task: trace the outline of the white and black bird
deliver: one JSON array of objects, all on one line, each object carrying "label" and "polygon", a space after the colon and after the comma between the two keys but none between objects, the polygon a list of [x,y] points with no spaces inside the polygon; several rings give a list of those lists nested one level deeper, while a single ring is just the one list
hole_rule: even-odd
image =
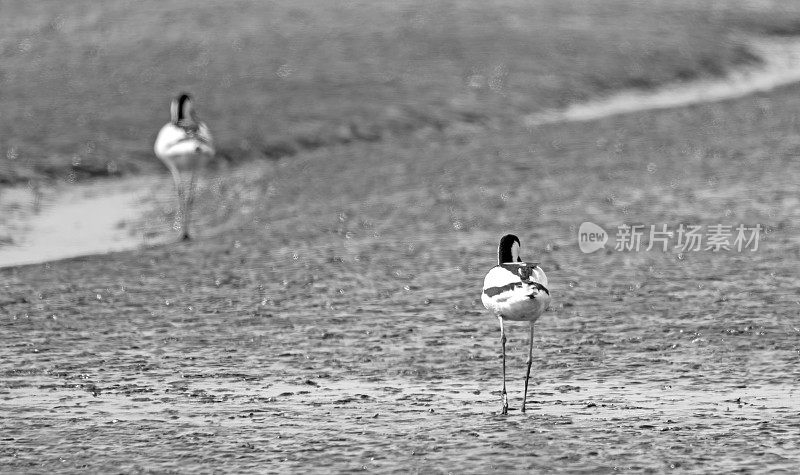
[{"label": "white and black bird", "polygon": [[506,339],[503,320],[520,321],[528,321],[530,325],[530,337],[522,412],[526,411],[527,391],[531,368],[534,331],[534,323],[549,306],[550,300],[547,277],[539,264],[523,262],[519,256],[520,240],[514,235],[508,234],[501,238],[498,249],[498,264],[488,272],[484,280],[481,303],[499,319],[500,323],[503,366],[502,414],[508,414],[508,402],[505,378],[505,349]]},{"label": "white and black bird", "polygon": [[195,184],[196,174],[205,167],[215,154],[212,137],[206,124],[198,120],[194,107],[191,95],[186,93],[181,93],[171,102],[171,121],[161,128],[154,146],[155,154],[165,164],[172,174],[178,196],[179,206],[179,217],[181,228],[181,237],[185,240],[189,239],[189,224]]}]

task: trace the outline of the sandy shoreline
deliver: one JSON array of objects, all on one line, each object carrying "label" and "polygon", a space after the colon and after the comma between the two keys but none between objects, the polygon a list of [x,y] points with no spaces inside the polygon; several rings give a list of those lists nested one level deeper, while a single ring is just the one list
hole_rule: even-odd
[{"label": "sandy shoreline", "polygon": [[763,61],[761,67],[733,72],[723,79],[700,80],[668,85],[649,91],[636,90],[624,91],[603,99],[572,105],[562,110],[552,110],[528,115],[524,119],[524,124],[529,127],[566,122],[589,121],[617,115],[643,111],[673,108],[695,104],[714,102],[742,97],[756,93],[769,91],[773,89],[800,81],[800,39],[781,37],[776,38],[752,38],[747,42],[751,48]]},{"label": "sandy shoreline", "polygon": [[103,180],[71,185],[63,184],[38,190],[30,187],[20,186],[4,190],[0,196],[4,212],[3,225],[3,242],[0,246],[0,268],[44,262],[86,255],[99,254],[130,249],[167,242],[170,236],[162,234],[164,230],[148,229],[142,222],[144,215],[158,204],[170,199],[171,184],[168,179],[160,177],[138,177],[134,178]]}]

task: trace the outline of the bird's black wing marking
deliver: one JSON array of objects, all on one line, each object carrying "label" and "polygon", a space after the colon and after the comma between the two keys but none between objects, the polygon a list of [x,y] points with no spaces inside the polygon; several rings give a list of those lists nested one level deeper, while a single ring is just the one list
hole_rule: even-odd
[{"label": "bird's black wing marking", "polygon": [[497,295],[514,289],[514,288],[521,287],[522,283],[520,282],[515,282],[511,283],[501,286],[491,287],[484,289],[483,293],[489,297],[493,297]]},{"label": "bird's black wing marking", "polygon": [[[522,282],[512,282],[512,283],[495,287],[489,287],[488,289],[484,289],[483,293],[490,297],[501,294],[510,290],[514,290],[518,287],[522,287]],[[537,282],[524,282],[539,291],[550,295],[550,291],[543,285]],[[530,298],[534,298],[532,294]]]},{"label": "bird's black wing marking", "polygon": [[[521,282],[515,282],[500,286],[487,288],[482,292],[489,297],[493,297],[497,295],[514,289],[520,287],[524,284]],[[549,290],[544,286],[536,282],[524,282],[533,287],[550,295]],[[528,297],[531,298],[536,298],[533,294]]]}]

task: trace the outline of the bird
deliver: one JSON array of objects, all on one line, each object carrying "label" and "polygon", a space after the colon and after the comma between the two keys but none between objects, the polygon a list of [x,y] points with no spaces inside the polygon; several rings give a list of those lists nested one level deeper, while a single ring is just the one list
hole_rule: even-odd
[{"label": "bird", "polygon": [[155,154],[165,165],[171,173],[178,197],[179,204],[178,217],[181,227],[181,240],[190,240],[189,226],[196,176],[199,170],[203,169],[214,156],[215,151],[211,134],[207,125],[198,119],[191,94],[183,92],[177,95],[171,102],[171,120],[160,129],[154,145]]},{"label": "bird", "polygon": [[520,242],[519,238],[512,234],[506,234],[499,240],[497,265],[489,270],[484,280],[481,298],[484,307],[495,315],[500,321],[502,357],[503,363],[502,414],[508,414],[508,399],[506,389],[506,354],[505,350],[506,338],[504,327],[504,320],[515,321],[527,321],[530,325],[530,337],[522,411],[526,412],[527,392],[532,360],[534,324],[548,307],[550,302],[547,277],[539,264],[523,262],[519,256]]}]

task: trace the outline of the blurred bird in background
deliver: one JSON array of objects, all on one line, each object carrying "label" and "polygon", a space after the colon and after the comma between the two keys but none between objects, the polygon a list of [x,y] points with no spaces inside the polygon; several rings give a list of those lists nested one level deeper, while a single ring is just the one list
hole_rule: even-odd
[{"label": "blurred bird in background", "polygon": [[171,103],[171,121],[162,127],[157,137],[154,148],[156,156],[165,164],[172,174],[179,202],[178,214],[176,216],[176,225],[180,222],[181,240],[190,240],[190,230],[191,208],[198,172],[203,169],[214,156],[215,152],[212,136],[206,124],[198,119],[194,106],[192,96],[187,93],[180,93]]}]

